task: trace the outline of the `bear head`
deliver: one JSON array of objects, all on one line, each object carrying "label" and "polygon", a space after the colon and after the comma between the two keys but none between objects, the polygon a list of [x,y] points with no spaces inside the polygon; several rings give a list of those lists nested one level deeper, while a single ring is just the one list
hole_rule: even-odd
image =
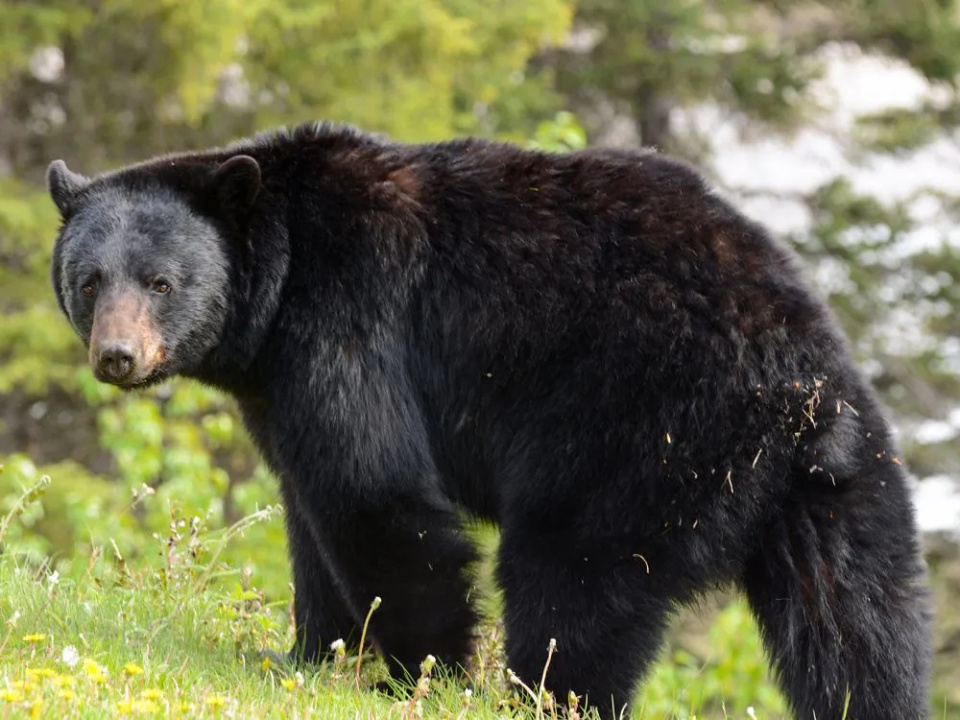
[{"label": "bear head", "polygon": [[219,344],[234,304],[238,256],[236,224],[252,205],[260,188],[260,169],[255,159],[241,154],[222,161],[167,160],[126,169],[91,179],[70,171],[61,159],[50,164],[47,175],[48,187],[62,220],[52,259],[52,281],[60,307],[88,349],[89,362],[97,379],[124,388],[143,387],[179,373],[192,375]]}]

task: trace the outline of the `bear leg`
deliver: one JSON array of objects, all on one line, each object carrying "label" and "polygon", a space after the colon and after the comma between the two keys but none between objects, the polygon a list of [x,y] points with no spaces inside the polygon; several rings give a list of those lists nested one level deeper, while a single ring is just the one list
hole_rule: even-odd
[{"label": "bear leg", "polygon": [[670,599],[656,595],[638,562],[627,566],[581,548],[560,533],[546,537],[531,537],[528,532],[506,530],[502,533],[497,574],[504,594],[504,617],[508,666],[527,686],[536,691],[546,666],[549,640],[556,639],[556,648],[546,672],[545,689],[554,693],[557,704],[566,705],[570,691],[580,698],[580,707],[596,708],[603,718],[620,718],[635,691],[635,686],[659,651],[671,607]]},{"label": "bear leg", "polygon": [[[470,565],[477,559],[476,550],[460,530],[458,515],[450,504],[425,492],[390,492],[390,484],[383,484],[380,496],[355,494],[350,499],[326,497],[299,505],[309,509],[310,526],[323,544],[324,557],[330,564],[342,590],[362,623],[377,596],[381,600],[370,615],[367,642],[376,645],[387,662],[393,677],[402,682],[417,679],[421,663],[429,654],[453,671],[465,666],[473,648],[476,614],[467,599],[471,588]],[[334,513],[324,512],[333,506],[339,509]]]},{"label": "bear leg", "polygon": [[360,636],[357,621],[340,591],[306,522],[297,508],[288,502],[287,507],[286,523],[294,580],[295,645],[289,652],[290,659],[297,663],[318,663],[333,656],[329,644],[341,638],[349,648],[355,648]]},{"label": "bear leg", "polygon": [[768,525],[760,550],[748,564],[743,582],[782,689],[797,718],[864,720],[914,720],[927,717],[930,662],[929,613],[922,583],[923,573],[908,492],[901,471],[885,458],[885,464],[874,460],[872,469],[850,481],[836,477],[837,485],[813,483],[809,469],[799,469],[795,492],[787,499],[779,516]]}]

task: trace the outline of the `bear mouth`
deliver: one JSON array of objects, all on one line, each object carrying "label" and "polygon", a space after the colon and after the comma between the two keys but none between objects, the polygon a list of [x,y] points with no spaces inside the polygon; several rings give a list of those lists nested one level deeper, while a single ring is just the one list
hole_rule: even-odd
[{"label": "bear mouth", "polygon": [[141,378],[131,378],[127,380],[109,383],[122,390],[127,391],[134,391],[146,389],[162,383],[170,377],[163,367],[159,367],[153,369],[150,373]]}]

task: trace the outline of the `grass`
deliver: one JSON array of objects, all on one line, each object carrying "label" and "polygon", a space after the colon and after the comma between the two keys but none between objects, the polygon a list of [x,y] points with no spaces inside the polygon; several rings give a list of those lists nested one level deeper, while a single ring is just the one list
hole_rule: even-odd
[{"label": "grass", "polygon": [[[444,678],[426,657],[414,690],[401,699],[371,690],[372,684],[385,679],[385,665],[371,653],[352,658],[341,651],[336,661],[314,669],[285,669],[262,659],[261,650],[287,648],[292,640],[289,597],[272,600],[256,587],[251,573],[225,567],[217,558],[226,543],[243,543],[242,530],[254,522],[279,522],[274,513],[264,513],[218,533],[204,533],[185,520],[173,517],[167,533],[157,536],[156,560],[143,560],[131,567],[116,545],[108,543],[90,557],[61,561],[56,568],[27,566],[8,550],[0,555],[0,718],[200,717],[247,718],[550,718],[559,716],[562,705],[573,719],[584,714],[565,699],[547,698],[539,687],[517,687],[502,660],[502,631],[494,618],[482,626],[470,687]],[[756,630],[745,608],[737,602],[721,611],[716,622],[698,638],[696,651],[670,645],[644,685],[632,715],[637,718],[783,718],[784,703],[769,681]],[[489,584],[489,563],[478,575],[479,584]],[[544,648],[544,677],[554,648]],[[495,615],[495,592],[489,594],[488,614]]]}]

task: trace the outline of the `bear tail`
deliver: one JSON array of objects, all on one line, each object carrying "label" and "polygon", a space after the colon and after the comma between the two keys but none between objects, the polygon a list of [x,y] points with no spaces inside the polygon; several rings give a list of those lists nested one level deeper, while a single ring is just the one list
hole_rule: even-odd
[{"label": "bear tail", "polygon": [[743,584],[781,687],[797,718],[823,720],[912,720],[929,716],[929,681],[931,661],[930,616],[923,562],[907,479],[898,459],[883,448],[891,446],[883,426],[867,427],[859,416],[850,413],[818,428],[799,445],[790,490],[775,518],[764,529],[759,552],[747,563]]}]

